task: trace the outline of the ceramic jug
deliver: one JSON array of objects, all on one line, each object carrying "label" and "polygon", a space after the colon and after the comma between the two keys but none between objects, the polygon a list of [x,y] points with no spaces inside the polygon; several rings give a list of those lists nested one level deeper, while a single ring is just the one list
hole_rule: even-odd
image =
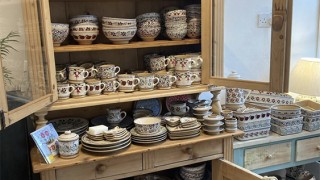
[{"label": "ceramic jug", "polygon": [[249,95],[251,92],[251,90],[238,88],[227,88],[226,91],[226,107],[232,110],[237,110],[237,109],[245,107],[244,104],[246,99]]}]

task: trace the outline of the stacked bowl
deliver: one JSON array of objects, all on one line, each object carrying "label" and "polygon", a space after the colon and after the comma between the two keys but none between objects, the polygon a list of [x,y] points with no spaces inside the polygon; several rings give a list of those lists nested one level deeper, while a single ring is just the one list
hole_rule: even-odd
[{"label": "stacked bowl", "polygon": [[224,117],[220,115],[212,114],[213,115],[208,115],[203,117],[204,119],[203,125],[205,125],[202,128],[205,133],[211,135],[215,135],[219,134],[224,130],[223,127],[224,123],[221,121],[225,118]]},{"label": "stacked bowl", "polygon": [[186,10],[182,9],[178,9],[176,10],[168,11],[165,15],[165,19],[166,35],[172,40],[181,40],[186,36],[187,32],[187,21],[186,23],[187,18],[186,14]]},{"label": "stacked bowl", "polygon": [[97,37],[99,33],[98,21],[96,16],[92,15],[79,15],[70,19],[71,27],[71,35],[74,39],[76,41],[81,45],[90,45]]},{"label": "stacked bowl", "polygon": [[152,13],[147,13],[137,16],[137,35],[144,41],[154,41],[156,37],[160,34],[161,28],[161,22],[160,15],[159,13],[151,12]]},{"label": "stacked bowl", "polygon": [[56,47],[60,46],[62,42],[66,39],[69,33],[69,24],[55,23],[50,24],[52,25],[52,35],[54,47]]},{"label": "stacked bowl", "polygon": [[199,4],[193,4],[185,7],[187,15],[187,36],[192,39],[199,38],[201,34],[201,5]]},{"label": "stacked bowl", "polygon": [[136,19],[113,18],[111,18],[113,17],[104,17],[102,18],[103,32],[107,39],[109,39],[114,44],[128,44],[131,39],[133,38],[136,33],[137,29],[136,25],[137,25]]},{"label": "stacked bowl", "polygon": [[182,179],[187,180],[202,180],[204,178],[205,174],[205,170],[206,164],[204,163],[200,163],[202,164],[195,164],[187,166],[181,167],[179,173]]}]

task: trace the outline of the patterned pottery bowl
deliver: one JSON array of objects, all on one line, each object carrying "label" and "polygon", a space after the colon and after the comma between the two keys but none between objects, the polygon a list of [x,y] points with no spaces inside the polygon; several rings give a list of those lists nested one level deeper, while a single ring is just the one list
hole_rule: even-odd
[{"label": "patterned pottery bowl", "polygon": [[137,23],[136,19],[132,19],[118,18],[107,17],[103,17],[102,20],[102,24],[104,28],[114,28],[131,27],[135,27]]},{"label": "patterned pottery bowl", "polygon": [[96,38],[99,33],[99,31],[82,31],[84,32],[78,31],[80,32],[72,32],[71,34],[75,41],[76,41],[81,45],[88,45],[92,44],[92,43]]},{"label": "patterned pottery bowl", "polygon": [[50,24],[52,25],[52,33],[53,43],[55,47],[58,46],[60,46],[62,42],[66,39],[69,33],[69,24],[54,23]]},{"label": "patterned pottery bowl", "polygon": [[161,28],[160,26],[156,27],[142,28],[138,28],[137,34],[142,40],[147,41],[154,41],[155,38],[160,34]]},{"label": "patterned pottery bowl", "polygon": [[131,39],[133,38],[136,33],[137,29],[136,27],[131,27],[133,28],[103,28],[104,35],[111,41],[115,44],[128,44]]},{"label": "patterned pottery bowl", "polygon": [[138,23],[140,23],[146,21],[156,21],[160,22],[160,14],[155,12],[150,12],[152,13],[145,13],[138,16],[137,16],[136,20],[137,18]]},{"label": "patterned pottery bowl", "polygon": [[70,19],[70,23],[73,25],[81,23],[85,23],[87,22],[92,23],[96,23],[97,25],[98,20],[96,16],[92,15],[80,15],[76,16]]},{"label": "patterned pottery bowl", "polygon": [[187,33],[187,29],[175,30],[168,30],[167,28],[166,32],[167,36],[172,40],[181,40],[185,37]]},{"label": "patterned pottery bowl", "polygon": [[99,29],[99,27],[94,23],[81,23],[77,24],[71,27],[71,31],[73,32],[88,31],[98,31]]},{"label": "patterned pottery bowl", "polygon": [[166,18],[177,17],[186,17],[186,10],[182,9],[176,9],[178,10],[167,11],[169,12],[165,13],[165,18],[168,19]]},{"label": "patterned pottery bowl", "polygon": [[138,118],[134,120],[135,128],[136,132],[140,134],[154,134],[159,132],[160,130],[161,124],[160,126],[161,120],[161,119],[157,117],[141,117],[143,118]]}]

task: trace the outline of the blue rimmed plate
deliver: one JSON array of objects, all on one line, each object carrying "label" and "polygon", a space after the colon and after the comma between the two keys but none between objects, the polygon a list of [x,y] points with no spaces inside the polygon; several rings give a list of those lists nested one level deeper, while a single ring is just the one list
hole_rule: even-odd
[{"label": "blue rimmed plate", "polygon": [[159,116],[161,113],[162,109],[162,105],[160,99],[146,99],[148,100],[144,100],[136,101],[134,104],[134,109],[147,109],[152,110],[153,114],[151,115],[155,116]]}]

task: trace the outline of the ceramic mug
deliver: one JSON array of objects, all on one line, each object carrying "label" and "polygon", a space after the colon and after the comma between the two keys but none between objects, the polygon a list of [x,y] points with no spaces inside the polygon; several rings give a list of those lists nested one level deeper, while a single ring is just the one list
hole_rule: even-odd
[{"label": "ceramic mug", "polygon": [[171,103],[169,107],[170,109],[170,113],[171,111],[172,115],[181,116],[179,115],[184,115],[189,112],[190,108],[188,107],[186,102],[180,101],[175,101]]},{"label": "ceramic mug", "polygon": [[88,79],[92,79],[96,78],[98,72],[97,68],[96,70],[93,63],[84,63],[80,65],[80,67],[84,67],[89,74],[87,78]]},{"label": "ceramic mug", "polygon": [[226,91],[226,104],[227,104],[243,105],[244,104],[246,99],[249,95],[251,92],[251,90],[238,88],[227,88]]},{"label": "ceramic mug", "polygon": [[159,83],[159,78],[154,76],[154,74],[148,73],[138,73],[137,76],[138,79],[139,77],[140,82],[138,86],[141,92],[142,91],[148,91],[153,90],[155,86]]},{"label": "ceramic mug", "polygon": [[193,56],[191,55],[178,55],[174,56],[175,58],[175,70],[182,71],[188,71],[192,69],[192,65],[196,63],[196,62],[197,61],[193,60]]},{"label": "ceramic mug", "polygon": [[56,68],[56,78],[57,82],[62,82],[67,80],[67,70],[65,65],[57,65]]},{"label": "ceramic mug", "polygon": [[169,89],[173,86],[171,85],[176,82],[177,78],[169,73],[170,72],[158,72],[160,73],[156,73],[155,76],[159,78],[159,82],[157,86],[159,90],[160,89]]},{"label": "ceramic mug", "polygon": [[95,79],[90,79],[86,80],[86,82],[89,86],[88,94],[89,96],[94,95],[100,95],[101,93],[105,88],[105,83],[101,82],[101,80]]},{"label": "ceramic mug", "polygon": [[104,64],[100,65],[97,69],[98,69],[98,76],[102,79],[108,79],[116,77],[116,76],[120,71],[120,67],[118,66],[116,66],[112,64]]},{"label": "ceramic mug", "polygon": [[201,82],[202,74],[201,69],[191,69],[191,71],[194,75],[198,75],[197,76],[193,82],[191,83],[194,84],[200,84]]},{"label": "ceramic mug", "polygon": [[176,83],[177,87],[189,87],[196,78],[198,78],[197,75],[194,74],[190,71],[175,71],[175,75],[177,78],[177,79]]},{"label": "ceramic mug", "polygon": [[171,55],[167,57],[168,61],[168,65],[167,68],[170,69],[174,69],[176,64],[175,57],[174,56],[176,55]]},{"label": "ceramic mug", "polygon": [[118,80],[120,84],[119,89],[120,92],[133,92],[135,88],[135,86],[137,86],[140,82],[140,80],[139,79],[134,76],[136,75],[128,74],[122,74],[118,75]]},{"label": "ceramic mug", "polygon": [[150,64],[150,59],[153,57],[157,57],[161,56],[155,53],[152,54],[148,54],[144,55],[144,63],[145,69],[148,69],[146,70],[151,71]]},{"label": "ceramic mug", "polygon": [[69,71],[69,80],[75,82],[81,82],[83,81],[88,77],[89,73],[90,72],[86,71],[84,67],[70,66],[68,67]]},{"label": "ceramic mug", "polygon": [[121,122],[126,116],[127,115],[125,111],[121,111],[121,109],[119,108],[115,108],[117,109],[107,109],[107,122],[109,122],[111,124],[117,124]]},{"label": "ceramic mug", "polygon": [[89,85],[85,84],[87,83],[81,82],[79,83],[71,83],[69,84],[75,88],[75,89],[71,94],[72,97],[75,98],[85,97],[87,92],[89,89]]},{"label": "ceramic mug", "polygon": [[151,57],[150,60],[150,67],[151,71],[158,71],[165,70],[168,64],[168,60],[169,59],[165,58],[165,56],[158,56],[154,57]]},{"label": "ceramic mug", "polygon": [[70,83],[58,83],[57,87],[58,93],[58,98],[61,99],[67,99],[71,96],[69,95],[76,89],[72,86],[68,84]]},{"label": "ceramic mug", "polygon": [[203,60],[200,55],[191,55],[191,54],[189,55],[193,57],[191,58],[196,62],[194,63],[193,63],[191,68],[194,69],[201,69],[203,61]]},{"label": "ceramic mug", "polygon": [[103,94],[107,94],[111,93],[116,92],[117,89],[119,88],[120,84],[116,79],[117,78],[112,78],[110,79],[103,79],[102,81],[105,85],[105,90],[104,88]]}]

